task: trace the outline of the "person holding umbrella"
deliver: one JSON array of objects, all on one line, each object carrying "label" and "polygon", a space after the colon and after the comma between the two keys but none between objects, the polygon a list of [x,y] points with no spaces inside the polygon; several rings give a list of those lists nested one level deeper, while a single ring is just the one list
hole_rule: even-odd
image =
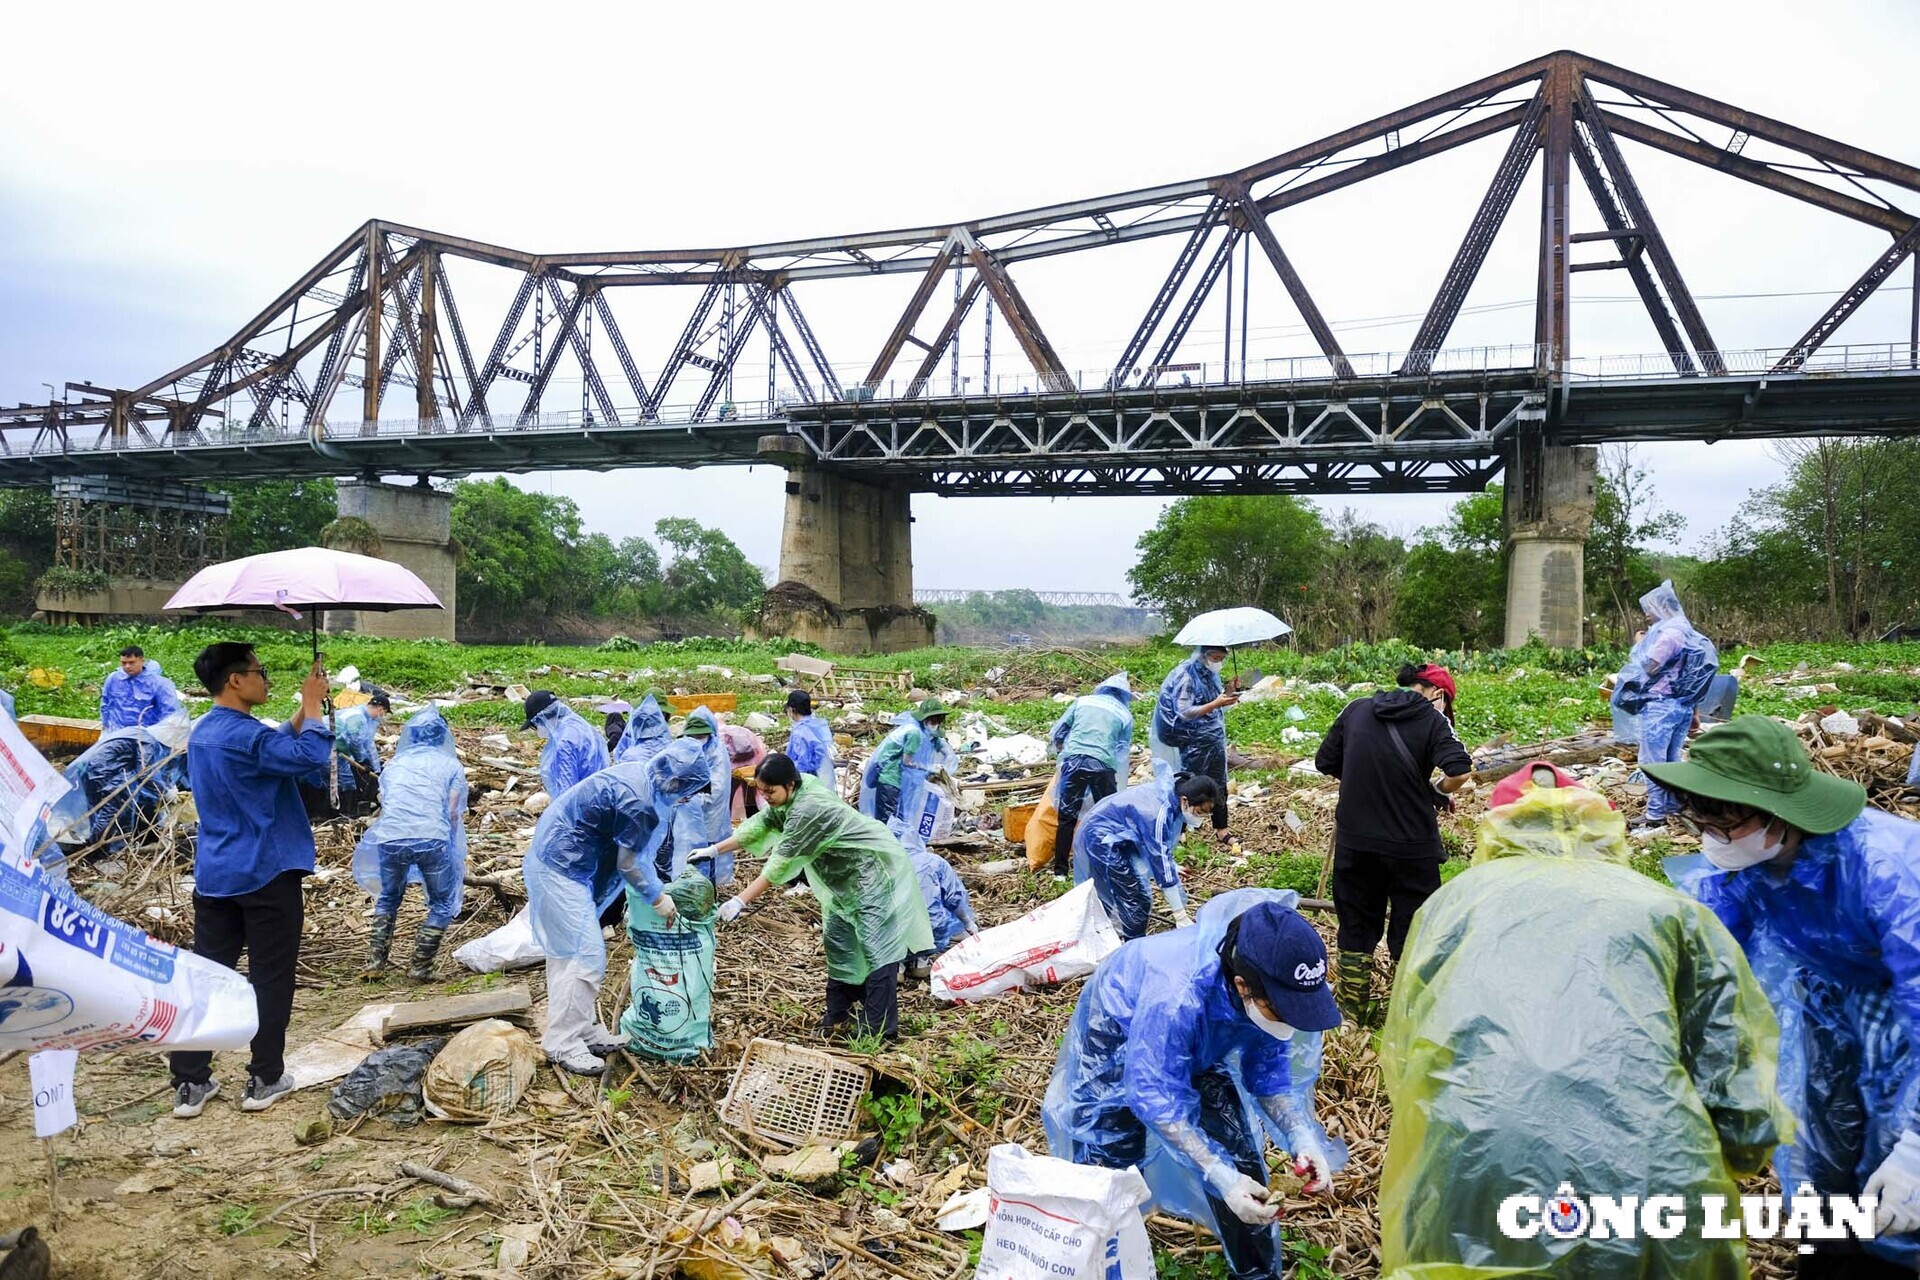
[{"label": "person holding umbrella", "polygon": [[1226,842],[1229,820],[1224,799],[1228,782],[1227,749],[1224,710],[1238,703],[1239,694],[1226,692],[1220,674],[1229,654],[1224,645],[1198,646],[1189,659],[1173,669],[1161,686],[1150,724],[1150,743],[1156,757],[1174,764],[1179,772],[1213,779],[1223,800],[1211,810],[1211,823],[1217,839]]},{"label": "person holding umbrella", "polygon": [[[284,1062],[285,1033],[291,1016],[304,917],[302,881],[315,867],[315,843],[298,788],[298,779],[330,764],[334,740],[323,714],[329,682],[317,657],[301,682],[299,708],[279,729],[268,729],[254,713],[269,701],[272,683],[251,645],[225,641],[208,646],[195,658],[194,669],[215,704],[195,725],[187,747],[187,770],[199,817],[194,867],[194,952],[231,968],[245,950],[258,1008],[258,1025],[241,1110],[264,1111],[295,1088]],[[194,1118],[219,1091],[209,1052],[189,1051],[170,1054],[175,1117]]]}]

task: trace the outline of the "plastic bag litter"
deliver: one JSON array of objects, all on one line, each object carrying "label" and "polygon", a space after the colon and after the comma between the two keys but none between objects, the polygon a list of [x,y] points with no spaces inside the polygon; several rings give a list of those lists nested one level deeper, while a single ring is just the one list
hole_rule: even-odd
[{"label": "plastic bag litter", "polygon": [[453,1036],[427,1066],[422,1085],[425,1110],[435,1118],[464,1123],[482,1123],[509,1115],[531,1082],[539,1059],[533,1041],[525,1031],[499,1019],[488,1019],[470,1025]]},{"label": "plastic bag litter", "polygon": [[1149,1189],[1137,1169],[1116,1170],[1079,1165],[1052,1156],[1032,1154],[1016,1143],[993,1146],[987,1163],[991,1210],[974,1280],[1152,1280],[1154,1271],[1152,1252],[1140,1208],[1149,1198]]},{"label": "plastic bag litter", "polygon": [[471,970],[483,973],[497,972],[536,965],[544,961],[544,954],[533,934],[527,908],[523,907],[503,925],[491,932],[465,944],[454,952],[454,959]]},{"label": "plastic bag litter", "polygon": [[1056,769],[1028,822],[1024,836],[1029,870],[1038,871],[1051,864],[1058,827],[1057,795],[1060,783],[1060,772]]},{"label": "plastic bag litter", "polygon": [[1122,943],[1089,881],[1020,918],[962,940],[936,960],[931,975],[931,993],[937,1001],[977,1002],[1016,988],[1062,982],[1090,972]]},{"label": "plastic bag litter", "polygon": [[666,886],[665,892],[674,902],[679,918],[671,925],[637,893],[627,892],[627,930],[635,953],[630,968],[630,1001],[617,1027],[635,1052],[663,1061],[682,1061],[696,1057],[712,1045],[711,1003],[715,980],[716,926],[713,883],[698,871],[688,871]]},{"label": "plastic bag litter", "polygon": [[367,1114],[380,1114],[390,1122],[402,1125],[418,1123],[424,1110],[423,1080],[430,1063],[448,1042],[448,1037],[438,1037],[423,1042],[390,1046],[370,1054],[330,1092],[326,1109],[335,1118],[346,1122]]}]

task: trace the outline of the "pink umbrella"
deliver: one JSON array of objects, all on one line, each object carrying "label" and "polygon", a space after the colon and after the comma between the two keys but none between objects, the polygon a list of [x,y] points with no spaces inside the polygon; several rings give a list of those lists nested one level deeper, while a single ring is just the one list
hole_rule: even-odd
[{"label": "pink umbrella", "polygon": [[375,611],[444,607],[431,590],[413,573],[400,565],[368,556],[317,547],[307,547],[252,556],[206,567],[184,584],[163,607],[169,611],[214,612],[244,608],[272,608],[298,616],[303,609],[311,613],[314,652],[317,659],[319,614],[330,608]]}]

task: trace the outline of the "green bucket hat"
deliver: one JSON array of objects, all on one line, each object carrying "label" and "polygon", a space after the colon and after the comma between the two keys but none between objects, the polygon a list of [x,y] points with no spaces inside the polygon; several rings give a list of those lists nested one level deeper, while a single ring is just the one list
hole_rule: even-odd
[{"label": "green bucket hat", "polygon": [[1867,800],[1862,786],[1816,770],[1794,730],[1772,717],[1749,714],[1707,731],[1694,741],[1684,762],[1641,765],[1645,773],[1664,786],[1716,801],[1747,806],[1768,813],[1809,834],[1824,835],[1839,831],[1860,815]]},{"label": "green bucket hat", "polygon": [[945,718],[951,714],[949,708],[938,699],[930,697],[919,704],[913,709],[912,714],[915,720],[923,724],[930,718],[937,717]]}]

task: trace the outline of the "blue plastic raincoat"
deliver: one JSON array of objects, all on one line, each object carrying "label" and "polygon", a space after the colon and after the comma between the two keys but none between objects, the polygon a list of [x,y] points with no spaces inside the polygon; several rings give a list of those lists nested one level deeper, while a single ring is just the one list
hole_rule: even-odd
[{"label": "blue plastic raincoat", "polygon": [[1176,774],[1164,761],[1155,760],[1153,779],[1099,800],[1082,815],[1073,839],[1073,871],[1075,884],[1092,879],[1101,902],[1123,939],[1139,938],[1147,933],[1154,886],[1160,889],[1170,908],[1181,908],[1187,900],[1173,852],[1186,826],[1175,786]]},{"label": "blue plastic raincoat", "polygon": [[[523,866],[531,928],[545,955],[552,960],[577,960],[604,973],[606,954],[597,910],[578,911],[578,889],[585,889],[593,904],[602,909],[628,885],[649,904],[659,898],[663,887],[654,865],[658,843],[667,835],[668,808],[675,796],[657,794],[645,764],[629,763],[602,769],[555,798],[539,818]],[[566,892],[564,882],[578,887]]]},{"label": "blue plastic raincoat", "polygon": [[673,740],[666,716],[653,696],[649,695],[630,712],[626,726],[612,754],[612,763],[649,760]]},{"label": "blue plastic raincoat", "polygon": [[1088,757],[1123,775],[1127,769],[1134,725],[1130,708],[1132,699],[1127,673],[1121,671],[1100,684],[1094,693],[1077,698],[1051,729],[1050,742],[1057,755],[1064,759],[1077,756]]},{"label": "blue plastic raincoat", "polygon": [[911,710],[895,717],[894,728],[883,741],[863,770],[859,809],[862,814],[885,822],[896,838],[919,844],[918,832],[928,811],[930,775],[941,770],[951,772],[958,767],[958,756],[938,729],[926,729]]},{"label": "blue plastic raincoat", "polygon": [[[1667,763],[1680,760],[1696,708],[1705,697],[1717,672],[1718,656],[1714,643],[1691,626],[1669,580],[1644,595],[1639,602],[1652,623],[1645,635],[1633,648],[1612,698],[1613,710],[1637,717],[1640,763]],[[1649,781],[1647,811],[1649,818],[1664,818],[1678,811],[1678,798],[1669,790]]]},{"label": "blue plastic raincoat", "polygon": [[463,902],[467,846],[464,819],[468,798],[468,780],[456,752],[450,730],[436,708],[429,707],[412,716],[402,730],[396,752],[379,779],[381,810],[356,847],[351,868],[357,884],[376,897],[376,915],[395,915],[408,882],[424,884],[428,898],[427,927],[447,928]]},{"label": "blue plastic raincoat", "polygon": [[367,706],[361,705],[340,710],[335,717],[335,766],[340,790],[377,791],[381,765],[375,738],[376,723]]},{"label": "blue plastic raincoat", "polygon": [[831,789],[836,787],[836,777],[833,758],[835,746],[831,726],[816,712],[793,722],[785,752],[802,774],[815,777]]},{"label": "blue plastic raincoat", "polygon": [[[676,879],[686,870],[691,851],[723,841],[732,832],[729,807],[731,772],[724,764],[716,770],[713,740],[682,736],[654,756],[647,766],[656,795],[676,797],[666,812],[671,839],[659,849],[662,865],[655,867],[664,882]],[[725,853],[715,856],[709,875],[717,887],[732,881],[735,854]]]},{"label": "blue plastic raincoat", "polygon": [[927,907],[935,950],[943,952],[968,933],[977,931],[977,925],[967,890],[949,862],[944,857],[920,847],[910,853],[920,890]]},{"label": "blue plastic raincoat", "polygon": [[[168,794],[186,786],[186,713],[179,713],[148,726],[111,729],[62,771],[71,788],[52,807],[46,825],[68,845],[101,846],[113,852],[155,818]],[[58,861],[61,855],[57,849],[46,850],[45,861]]]},{"label": "blue plastic raincoat", "polygon": [[555,799],[576,784],[608,766],[609,758],[603,734],[595,730],[584,718],[563,702],[555,701],[536,715],[534,727],[543,739],[538,765],[539,772],[548,795]]},{"label": "blue plastic raincoat", "polygon": [[1149,741],[1157,757],[1177,766],[1190,750],[1218,748],[1224,762],[1226,735],[1223,709],[1190,718],[1187,713],[1221,696],[1225,687],[1218,673],[1209,669],[1204,660],[1204,649],[1197,649],[1187,661],[1175,667],[1160,687],[1150,724]]},{"label": "blue plastic raincoat", "polygon": [[[1221,950],[1229,922],[1261,901],[1296,909],[1296,892],[1245,887],[1218,895],[1201,906],[1194,927],[1128,942],[1099,965],[1079,998],[1044,1099],[1043,1118],[1051,1154],[1080,1163],[1106,1163],[1119,1157],[1137,1165],[1153,1194],[1152,1208],[1222,1231],[1200,1168],[1181,1148],[1197,1138],[1214,1156],[1265,1182],[1264,1137],[1293,1152],[1309,1138],[1324,1144],[1336,1169],[1345,1163],[1345,1145],[1329,1139],[1314,1115],[1313,1092],[1320,1072],[1321,1034],[1297,1031],[1288,1042],[1276,1040],[1250,1021],[1222,968]],[[1278,1226],[1273,1231],[1272,1256],[1278,1258]]]},{"label": "blue plastic raincoat", "polygon": [[[1920,824],[1870,809],[1834,835],[1806,835],[1783,880],[1765,865],[1722,872],[1697,855],[1666,861],[1672,881],[1714,911],[1742,945],[1780,1021],[1779,1088],[1799,1125],[1793,1141],[1777,1149],[1773,1163],[1784,1187],[1796,1187],[1803,1179],[1825,1193],[1857,1193],[1905,1131],[1920,1130]],[[1877,1240],[1870,1249],[1907,1267],[1920,1266],[1920,1237],[1902,1236]]]},{"label": "blue plastic raincoat", "polygon": [[[1397,1280],[1441,1276],[1456,1280],[1521,1274],[1566,1279],[1607,1276],[1745,1277],[1748,1267],[1740,1241],[1702,1239],[1697,1196],[1737,1194],[1736,1179],[1754,1173],[1791,1122],[1775,1088],[1776,1023],[1737,943],[1709,910],[1630,868],[1624,818],[1590,789],[1536,787],[1487,812],[1480,825],[1473,867],[1439,889],[1419,910],[1398,966],[1379,1056],[1394,1112],[1379,1194],[1384,1276]],[[1502,1201],[1516,1194],[1552,1197],[1564,1181],[1582,1196],[1684,1196],[1692,1226],[1674,1238],[1508,1238],[1497,1227]]]},{"label": "blue plastic raincoat", "polygon": [[103,684],[101,699],[101,718],[104,729],[109,730],[150,725],[183,709],[177,690],[163,673],[157,660],[146,659],[141,674],[129,677],[122,669],[111,671]]}]

